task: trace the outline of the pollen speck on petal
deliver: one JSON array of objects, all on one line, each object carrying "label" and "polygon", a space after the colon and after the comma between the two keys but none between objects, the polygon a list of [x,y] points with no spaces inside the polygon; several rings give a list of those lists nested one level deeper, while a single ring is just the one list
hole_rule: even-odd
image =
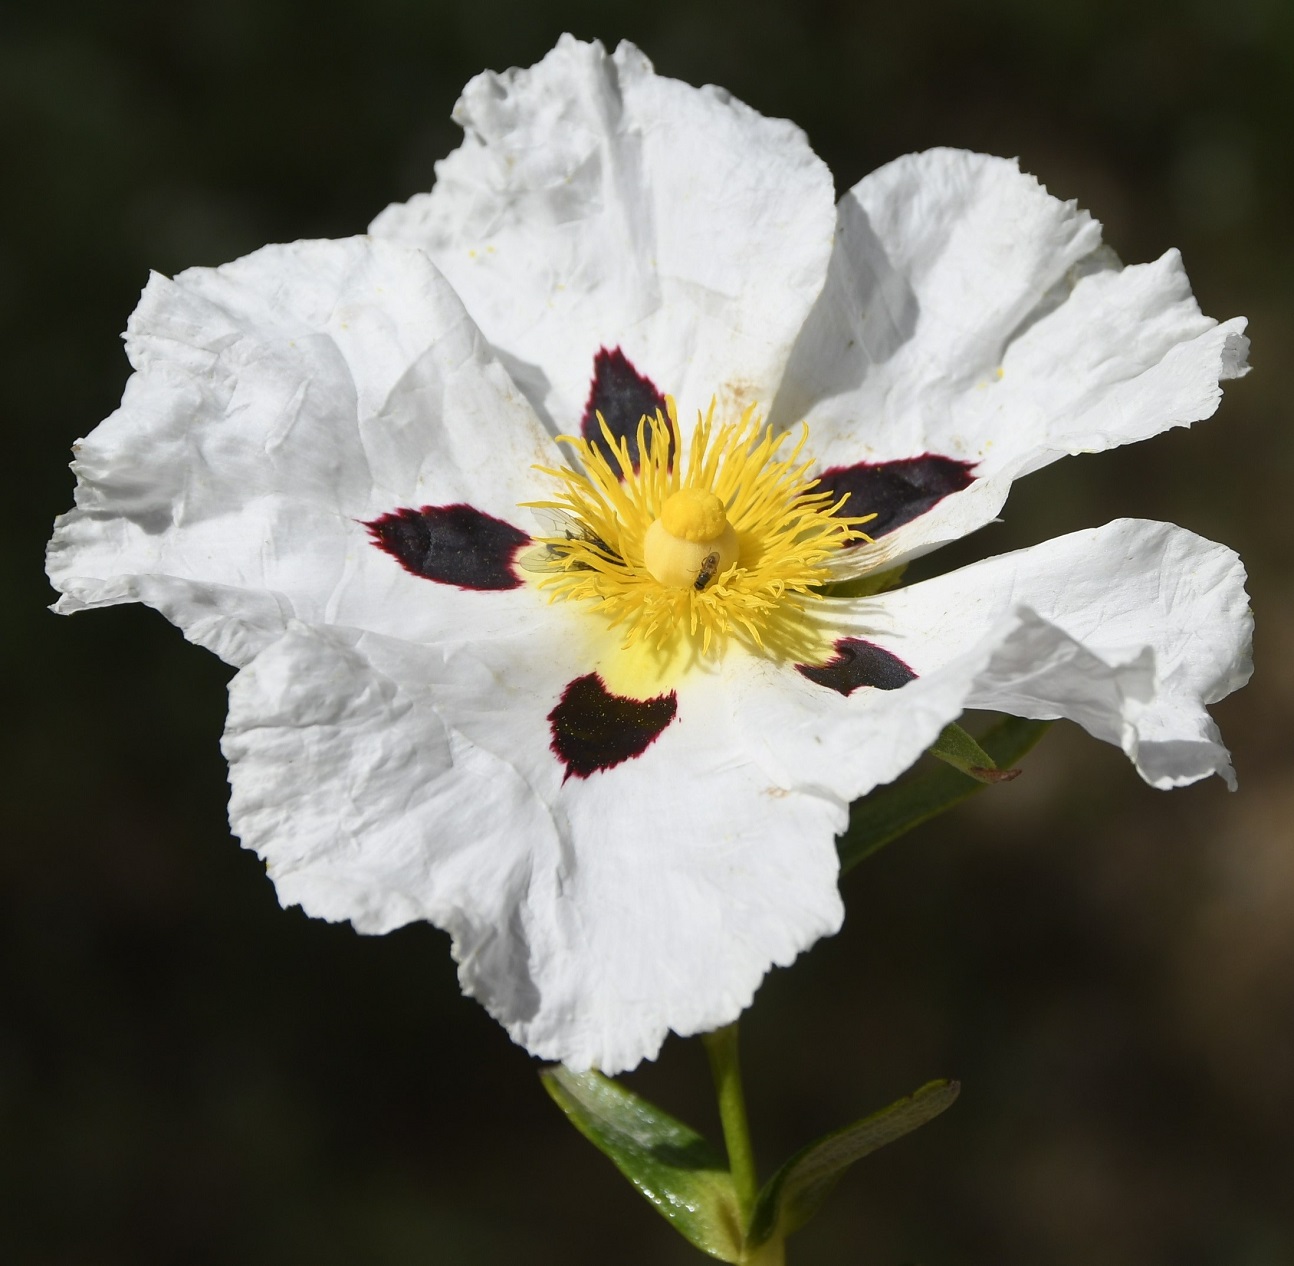
[{"label": "pollen speck on petal", "polygon": [[676,716],[677,700],[674,692],[644,700],[611,694],[595,672],[573,680],[566,688],[560,701],[548,716],[552,736],[551,749],[566,766],[567,777],[587,778],[596,771],[609,769],[642,754]]}]

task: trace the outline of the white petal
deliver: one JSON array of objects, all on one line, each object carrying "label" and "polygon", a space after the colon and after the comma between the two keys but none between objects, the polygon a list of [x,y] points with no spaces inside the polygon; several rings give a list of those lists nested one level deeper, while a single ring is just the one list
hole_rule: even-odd
[{"label": "white petal", "polygon": [[[1121,519],[1101,529],[1078,533],[929,582],[934,591],[912,597],[929,612],[961,591],[971,603],[971,625],[991,617],[992,599],[974,602],[970,590],[1010,592],[1010,601],[1035,613],[1001,647],[978,678],[967,705],[1035,717],[1071,717],[1095,736],[1121,745],[1145,780],[1158,789],[1184,785],[1215,773],[1236,787],[1229,755],[1206,708],[1245,684],[1251,675],[1252,616],[1246,599],[1244,568],[1234,551],[1172,525]],[[1093,686],[1099,671],[1090,658],[1121,671],[1120,698]],[[1147,674],[1143,685],[1136,680],[1139,665]]]},{"label": "white petal", "polygon": [[1014,337],[1003,353],[1000,378],[964,402],[955,424],[984,438],[980,472],[986,476],[1005,470],[1018,477],[1040,468],[1061,455],[1102,451],[1211,416],[1221,400],[1220,382],[1247,372],[1243,317],[1219,324],[1199,312],[1178,252],[1172,249],[1154,263],[1094,272],[1078,280],[1063,302]]},{"label": "white petal", "polygon": [[1246,372],[1242,318],[1220,325],[1200,313],[1175,250],[1155,263],[1123,269],[1100,243],[1099,225],[1073,204],[1057,201],[1013,162],[952,149],[903,157],[867,177],[840,201],[837,239],[826,286],[796,345],[774,415],[783,424],[807,416],[822,467],[904,459],[928,453],[973,462],[980,481],[894,533],[872,556],[889,564],[962,535],[994,518],[1014,479],[1069,453],[1099,451],[1212,415],[1220,398],[1219,381]]},{"label": "white petal", "polygon": [[738,1018],[771,965],[785,966],[822,936],[837,932],[844,914],[837,890],[838,861],[833,840],[847,822],[847,806],[837,798],[804,791],[770,778],[747,757],[747,736],[736,726],[722,684],[710,678],[679,688],[679,716],[641,757],[583,781],[568,780],[556,803],[569,822],[572,863],[563,883],[567,898],[581,916],[581,926],[555,946],[549,972],[561,981],[562,1011],[536,1018],[513,1034],[536,1053],[578,1065],[591,1063],[613,1072],[654,1055],[669,1028],[683,1036],[713,1029]]},{"label": "white petal", "polygon": [[435,189],[380,214],[370,231],[417,244],[433,255],[517,380],[556,427],[569,431],[579,420],[588,395],[593,358],[599,348],[620,346],[638,370],[679,401],[685,422],[717,392],[722,402],[770,404],[796,333],[823,284],[833,231],[831,176],[792,123],[764,118],[716,87],[697,88],[655,75],[645,56],[625,42],[609,57],[599,43],[585,44],[568,37],[531,69],[482,74],[469,82],[453,114],[467,134],[462,147],[438,165]]},{"label": "white petal", "polygon": [[467,594],[409,575],[370,543],[364,521],[398,508],[465,501],[529,530],[516,503],[536,492],[531,464],[556,454],[529,407],[489,351],[448,284],[420,252],[397,244],[358,239],[268,247],[221,269],[191,269],[172,281],[154,274],[128,327],[127,348],[135,368],[120,409],[77,446],[77,508],[61,519],[48,554],[51,579],[64,593],[59,611],[140,599],[160,608],[192,638],[239,664],[295,617],[431,637],[479,616],[506,624],[536,604],[532,593]]},{"label": "white petal", "polygon": [[791,791],[748,762],[719,681],[701,677],[680,693],[678,715],[641,756],[585,778],[569,777],[552,752],[546,717],[569,679],[589,666],[563,664],[565,638],[519,639],[512,647],[465,648],[451,656],[369,635],[296,625],[234,678],[225,750],[231,764],[231,823],[246,845],[264,856],[283,902],[328,919],[350,919],[360,931],[379,932],[413,919],[430,919],[453,934],[462,982],[533,1054],[614,1073],[655,1055],[668,1029],[686,1034],[713,1028],[737,1017],[772,963],[783,964],[841,923],[834,835],[844,827],[846,808],[837,798]]},{"label": "white petal", "polygon": [[740,705],[751,731],[762,736],[764,762],[772,772],[793,781],[817,778],[825,790],[854,797],[899,773],[963,707],[984,708],[1037,718],[1070,717],[1095,736],[1123,747],[1147,782],[1164,789],[1216,773],[1235,786],[1228,754],[1205,707],[1243,685],[1250,673],[1251,618],[1245,597],[1243,568],[1234,552],[1172,525],[1123,519],[853,604],[848,632],[893,652],[918,674],[917,680],[892,692],[860,688],[845,699],[786,670],[747,681]]}]

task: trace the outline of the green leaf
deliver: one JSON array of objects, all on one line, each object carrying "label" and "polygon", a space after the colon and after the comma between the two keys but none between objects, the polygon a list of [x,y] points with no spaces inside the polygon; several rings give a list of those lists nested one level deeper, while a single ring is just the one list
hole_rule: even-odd
[{"label": "green leaf", "polygon": [[[951,767],[938,767],[875,791],[851,805],[849,826],[837,842],[842,874],[891,841],[924,822],[940,814],[981,790],[986,785]],[[979,740],[983,750],[999,766],[1011,767],[1037,743],[1051,723],[1005,716]]]},{"label": "green leaf", "polygon": [[598,1072],[576,1073],[557,1065],[540,1073],[546,1090],[582,1134],[604,1153],[662,1215],[697,1248],[728,1263],[741,1260],[742,1238],[735,1187],[722,1157],[695,1131]]},{"label": "green leaf", "polygon": [[827,1135],[804,1148],[783,1165],[761,1190],[746,1241],[751,1248],[776,1237],[784,1237],[799,1228],[817,1212],[845,1170],[859,1159],[906,1134],[940,1114],[953,1103],[959,1092],[959,1084],[945,1080],[928,1083],[911,1095],[870,1116]]},{"label": "green leaf", "polygon": [[902,580],[906,567],[906,563],[885,571],[873,572],[843,580],[828,582],[822,586],[822,592],[828,597],[854,598],[874,596],[897,587]]},{"label": "green leaf", "polygon": [[930,754],[938,758],[979,782],[989,784],[1012,780],[1021,772],[1018,768],[1000,769],[991,756],[958,723],[949,723],[929,749]]}]

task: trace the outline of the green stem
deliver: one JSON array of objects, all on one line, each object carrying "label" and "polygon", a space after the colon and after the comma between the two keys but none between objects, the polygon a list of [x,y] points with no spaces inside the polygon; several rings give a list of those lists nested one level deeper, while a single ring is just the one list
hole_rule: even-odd
[{"label": "green stem", "polygon": [[729,1163],[744,1230],[749,1225],[758,1193],[758,1183],[741,1079],[738,1051],[738,1028],[736,1022],[703,1036],[711,1068]]},{"label": "green stem", "polygon": [[781,1235],[777,1235],[760,1246],[751,1253],[742,1258],[742,1266],[785,1266],[786,1261],[785,1242]]}]

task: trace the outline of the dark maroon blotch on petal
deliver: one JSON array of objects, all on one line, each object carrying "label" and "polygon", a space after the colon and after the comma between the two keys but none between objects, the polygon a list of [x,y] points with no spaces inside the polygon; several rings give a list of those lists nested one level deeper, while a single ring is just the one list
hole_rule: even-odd
[{"label": "dark maroon blotch on petal", "polygon": [[830,468],[821,474],[816,492],[828,492],[837,499],[847,493],[851,494],[839,513],[849,516],[877,515],[860,529],[874,539],[890,532],[926,512],[948,495],[966,488],[975,479],[971,472],[974,464],[929,453],[915,458]]},{"label": "dark maroon blotch on petal", "polygon": [[641,754],[675,718],[678,702],[674,692],[644,700],[611,694],[595,672],[570,681],[558,703],[548,716],[552,736],[551,749],[567,768],[566,778],[573,776],[583,779],[600,770],[610,769]]},{"label": "dark maroon blotch on petal", "polygon": [[400,509],[365,524],[374,543],[397,560],[410,573],[439,583],[475,590],[509,590],[524,584],[512,566],[518,550],[530,543],[530,536],[515,527],[466,504]]},{"label": "dark maroon blotch on petal", "polygon": [[834,658],[822,665],[796,664],[798,671],[809,680],[847,696],[854,690],[864,686],[884,690],[899,689],[917,676],[907,664],[887,650],[862,639],[847,637],[836,641]]},{"label": "dark maroon blotch on petal", "polygon": [[[616,440],[627,439],[632,466],[637,470],[641,460],[637,440],[638,423],[644,416],[653,417],[659,412],[668,420],[665,399],[650,379],[640,374],[618,347],[611,350],[600,348],[594,359],[594,371],[588,399],[581,424],[582,436],[591,443],[597,443],[605,453],[606,444],[597,415],[601,415]],[[671,428],[669,444],[671,466],[676,439]]]}]

